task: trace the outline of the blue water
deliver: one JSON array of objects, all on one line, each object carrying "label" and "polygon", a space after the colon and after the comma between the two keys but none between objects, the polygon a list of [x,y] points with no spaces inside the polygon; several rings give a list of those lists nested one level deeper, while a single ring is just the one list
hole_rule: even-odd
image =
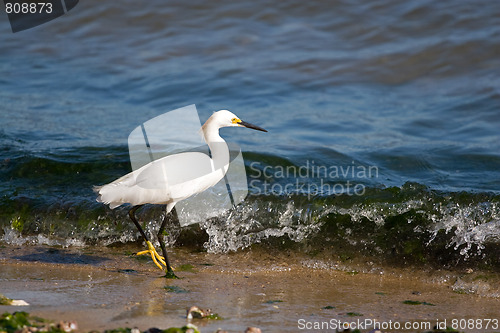
[{"label": "blue water", "polygon": [[[363,225],[358,234],[343,236],[359,240],[370,226],[382,229],[394,216],[414,221],[417,215],[425,220],[421,242],[424,258],[435,258],[440,245],[457,255],[458,261],[475,255],[495,258],[497,252],[487,252],[500,238],[500,3],[488,1],[420,2],[381,1],[372,3],[349,1],[336,3],[289,1],[271,4],[262,0],[246,3],[193,1],[188,4],[177,1],[144,3],[125,0],[119,3],[81,2],[67,14],[42,26],[12,34],[6,16],[0,22],[0,180],[2,241],[6,243],[39,242],[62,242],[69,235],[79,243],[129,241],[139,239],[126,219],[126,210],[110,211],[95,202],[92,186],[107,183],[130,171],[126,138],[135,127],[158,115],[189,104],[196,104],[203,121],[215,110],[229,109],[245,120],[268,129],[269,134],[240,129],[222,129],[223,137],[242,146],[249,180],[257,179],[248,202],[238,209],[239,222],[221,228],[203,220],[202,227],[210,236],[204,247],[211,251],[237,250],[254,243],[282,236],[298,243],[311,240],[341,215],[350,215],[350,223]],[[281,166],[298,168],[315,164],[333,170],[352,168],[377,170],[370,177],[357,174],[299,177],[279,174]],[[347,181],[364,189],[362,195],[347,196]],[[427,247],[442,231],[449,237],[434,248]],[[277,185],[269,191],[263,188],[265,182]],[[267,178],[260,173],[267,167]]]}]

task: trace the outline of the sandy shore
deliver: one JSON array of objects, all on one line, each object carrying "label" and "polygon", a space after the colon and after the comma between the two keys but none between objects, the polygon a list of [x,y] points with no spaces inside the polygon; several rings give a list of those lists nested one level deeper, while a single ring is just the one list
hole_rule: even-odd
[{"label": "sandy shore", "polygon": [[[224,255],[197,253],[179,249],[172,249],[173,264],[177,269],[178,280],[166,280],[149,259],[136,257],[133,253],[140,249],[135,246],[115,248],[77,248],[67,249],[33,246],[16,247],[8,246],[0,248],[0,293],[14,299],[23,299],[31,305],[21,309],[32,314],[55,320],[77,321],[80,331],[100,330],[124,327],[137,327],[142,330],[152,327],[163,329],[170,327],[180,327],[186,324],[186,308],[196,305],[202,308],[209,308],[223,320],[197,320],[193,322],[203,332],[213,332],[220,328],[233,332],[242,332],[249,326],[259,327],[265,332],[284,332],[313,331],[319,325],[324,328],[316,331],[335,331],[334,327],[344,323],[360,324],[363,332],[371,330],[370,322],[393,327],[384,331],[396,331],[396,326],[413,325],[411,330],[398,330],[404,332],[419,332],[446,322],[447,326],[474,319],[476,324],[459,331],[472,332],[500,331],[491,321],[489,329],[484,329],[487,319],[500,320],[500,298],[465,294],[450,288],[456,281],[432,277],[427,273],[412,271],[360,273],[332,269],[320,264],[311,264],[311,259],[272,255],[253,250]],[[0,306],[0,312],[22,310],[18,307]],[[478,329],[478,320],[482,320],[483,329]]]}]

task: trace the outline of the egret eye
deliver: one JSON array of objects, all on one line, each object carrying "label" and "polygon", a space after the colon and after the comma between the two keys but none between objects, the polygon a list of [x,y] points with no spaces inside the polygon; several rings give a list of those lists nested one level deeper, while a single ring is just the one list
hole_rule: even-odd
[{"label": "egret eye", "polygon": [[232,118],[231,121],[233,124],[239,123],[241,121],[237,118]]}]

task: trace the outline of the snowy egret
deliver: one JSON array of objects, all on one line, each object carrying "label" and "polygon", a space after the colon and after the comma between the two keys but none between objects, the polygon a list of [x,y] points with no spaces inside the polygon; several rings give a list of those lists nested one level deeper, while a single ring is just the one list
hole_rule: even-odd
[{"label": "snowy egret", "polygon": [[214,112],[201,128],[204,139],[210,149],[211,157],[201,152],[188,152],[171,155],[155,160],[128,174],[106,185],[93,188],[98,194],[97,201],[108,205],[112,209],[124,204],[130,204],[129,216],[146,242],[148,249],[137,253],[137,255],[149,254],[156,265],[163,270],[162,264],[166,269],[167,276],[175,277],[169,262],[163,236],[167,218],[163,219],[157,237],[161,247],[163,256],[159,255],[136,219],[135,212],[145,204],[166,204],[166,214],[171,212],[176,203],[215,185],[223,178],[229,167],[229,150],[225,141],[219,134],[219,129],[223,127],[245,127],[261,131],[268,132],[264,129],[243,121],[231,112],[226,110]]}]

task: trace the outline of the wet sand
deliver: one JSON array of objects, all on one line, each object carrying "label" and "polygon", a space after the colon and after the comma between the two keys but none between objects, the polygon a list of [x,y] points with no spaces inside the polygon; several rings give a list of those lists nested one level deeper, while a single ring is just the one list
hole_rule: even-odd
[{"label": "wet sand", "polygon": [[[500,298],[458,293],[451,288],[458,282],[442,273],[437,277],[425,272],[375,270],[371,273],[359,273],[340,270],[310,258],[271,254],[261,250],[250,250],[224,255],[193,252],[183,249],[172,249],[171,257],[180,280],[165,279],[149,258],[132,255],[141,248],[131,245],[117,248],[72,248],[68,249],[34,246],[15,247],[9,246],[0,248],[0,293],[14,299],[23,299],[31,305],[26,307],[0,306],[0,312],[22,310],[34,315],[55,320],[76,321],[81,332],[127,327],[137,327],[143,331],[154,326],[162,329],[186,325],[186,309],[193,305],[213,309],[223,320],[193,320],[202,332],[213,332],[220,328],[233,332],[242,332],[249,326],[260,327],[263,332],[281,332],[314,331],[315,325],[328,325],[317,331],[335,331],[334,326],[342,322],[361,324],[363,333],[369,331],[370,320],[392,328],[384,331],[396,331],[396,325],[430,325],[427,330],[444,321],[450,328],[454,320],[500,319]],[[482,329],[460,329],[466,332],[489,332],[500,331],[500,326],[495,329],[491,321],[489,329],[484,329],[485,320]],[[426,330],[414,328],[403,332],[417,332]],[[404,304],[414,300],[420,304]]]}]

